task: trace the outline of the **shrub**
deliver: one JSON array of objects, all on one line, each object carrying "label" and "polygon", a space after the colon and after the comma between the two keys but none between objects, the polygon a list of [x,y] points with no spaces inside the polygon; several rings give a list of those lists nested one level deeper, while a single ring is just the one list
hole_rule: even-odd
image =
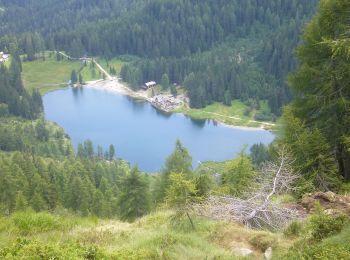
[{"label": "shrub", "polygon": [[310,222],[311,234],[311,238],[317,241],[319,241],[327,237],[340,233],[344,226],[346,222],[346,217],[342,215],[334,216],[330,216],[324,213],[322,209],[318,205],[317,213],[312,216],[311,215]]},{"label": "shrub", "polygon": [[149,250],[145,249],[120,249],[114,254],[113,255],[113,259],[127,259],[131,260],[148,259],[158,259],[160,258],[158,254],[152,250],[150,248]]},{"label": "shrub", "polygon": [[270,113],[262,112],[258,112],[254,117],[255,120],[258,121],[274,121],[274,116]]},{"label": "shrub", "polygon": [[62,223],[63,219],[58,216],[55,216],[51,214],[43,212],[39,213],[35,213],[31,211],[26,211],[24,212],[19,212],[15,213],[12,217],[12,222],[16,229],[22,234],[29,234],[41,232],[45,232],[56,229],[64,229],[65,227],[64,223]]},{"label": "shrub", "polygon": [[267,250],[269,247],[273,247],[276,243],[277,242],[275,238],[267,234],[259,234],[257,235],[256,235],[249,240],[249,243],[255,248],[263,252]]},{"label": "shrub", "polygon": [[18,238],[12,246],[4,248],[0,250],[0,257],[3,257],[5,259],[15,259],[13,258],[20,259],[60,259],[64,257],[64,253],[54,247],[40,243],[36,241],[32,241],[24,238]]},{"label": "shrub", "polygon": [[293,221],[287,226],[283,232],[286,237],[296,237],[300,235],[302,233],[303,229],[303,224],[301,222],[297,221]]},{"label": "shrub", "polygon": [[342,185],[340,189],[340,193],[343,194],[350,194],[350,184],[349,182],[347,183],[342,183]]},{"label": "shrub", "polygon": [[297,260],[302,259],[318,260],[341,259],[350,259],[350,248],[346,246],[334,245],[321,245],[309,246],[304,243],[303,247],[298,249],[294,247],[290,249],[288,253],[286,254],[284,258],[287,259],[293,259]]}]

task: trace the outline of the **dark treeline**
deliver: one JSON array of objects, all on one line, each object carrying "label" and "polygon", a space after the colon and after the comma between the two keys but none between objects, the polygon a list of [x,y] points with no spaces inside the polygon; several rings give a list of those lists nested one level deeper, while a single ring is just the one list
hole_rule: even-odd
[{"label": "dark treeline", "polygon": [[[0,17],[4,25],[0,29],[4,35],[12,35],[15,31],[18,38],[18,44],[31,61],[33,53],[40,51],[45,44],[45,49],[57,49],[64,50],[76,57],[86,54],[110,58],[118,55],[131,54],[144,58],[127,66],[123,79],[137,88],[146,81],[154,80],[160,82],[163,75],[167,74],[171,82],[187,86],[192,107],[202,107],[215,101],[223,102],[229,104],[232,99],[238,98],[244,101],[248,98],[268,99],[272,112],[279,115],[281,106],[290,100],[292,95],[285,82],[287,73],[296,67],[292,52],[299,40],[299,34],[303,25],[313,14],[318,1],[286,0],[271,1],[241,0],[200,1],[192,0],[113,1],[109,0],[97,1],[59,1],[55,0],[44,1],[33,0],[29,1],[0,1],[6,9]],[[0,48],[11,40],[8,36],[0,40]],[[241,39],[247,39],[243,44],[235,44]],[[20,14],[22,19],[13,19]]]},{"label": "dark treeline", "polygon": [[170,81],[174,83],[184,85],[188,92],[191,107],[198,108],[205,106],[215,101],[223,102],[225,104],[230,106],[232,99],[240,99],[244,101],[249,99],[264,100],[269,100],[273,111],[277,111],[280,106],[288,100],[287,93],[279,96],[281,103],[275,104],[274,94],[278,86],[276,79],[271,75],[264,73],[263,69],[251,61],[248,53],[236,51],[226,45],[222,45],[214,50],[186,57],[176,58],[143,59],[133,63],[123,66],[121,72],[121,76],[123,80],[130,83],[131,87],[136,88],[144,82],[154,79],[160,83],[164,75],[168,76]]},{"label": "dark treeline", "polygon": [[29,119],[33,119],[37,118],[42,111],[42,101],[41,96],[39,92],[35,90],[30,94],[26,91],[23,85],[21,77],[21,73],[22,67],[20,58],[16,51],[11,54],[12,58],[9,67],[5,66],[4,64],[0,64],[0,110],[3,115],[9,113],[14,115],[23,117]]}]

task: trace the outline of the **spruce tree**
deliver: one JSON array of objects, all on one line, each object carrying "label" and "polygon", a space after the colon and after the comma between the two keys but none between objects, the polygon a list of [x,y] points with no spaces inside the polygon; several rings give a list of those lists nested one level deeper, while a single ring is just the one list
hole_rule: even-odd
[{"label": "spruce tree", "polygon": [[188,179],[192,178],[192,159],[188,151],[182,144],[179,140],[177,140],[174,152],[166,159],[165,166],[160,175],[158,181],[157,187],[156,198],[157,202],[161,202],[164,201],[165,195],[167,190],[170,186],[170,182],[169,177],[171,173],[182,173]]},{"label": "spruce tree", "polygon": [[70,77],[71,83],[72,84],[76,84],[78,80],[76,71],[74,70],[72,70],[71,75],[71,79]]},{"label": "spruce tree", "polygon": [[[291,112],[293,116],[300,120],[306,129],[311,132],[318,131],[320,135],[324,137],[329,149],[317,149],[324,152],[313,156],[322,156],[327,159],[331,153],[338,166],[340,174],[346,179],[350,180],[350,148],[345,140],[350,136],[350,116],[348,112],[350,104],[350,90],[349,86],[350,78],[350,62],[348,53],[336,48],[337,43],[346,43],[349,38],[348,32],[350,5],[349,0],[321,0],[318,13],[307,27],[303,39],[303,43],[298,47],[297,54],[300,65],[296,72],[290,78],[290,83],[296,95],[296,97],[291,107]],[[305,142],[306,150],[309,145]],[[287,128],[289,123],[287,120]]]},{"label": "spruce tree", "polygon": [[144,176],[141,175],[138,169],[136,167],[131,170],[131,173],[126,176],[121,180],[120,188],[120,193],[118,197],[119,213],[121,219],[124,220],[133,221],[138,218],[144,215],[148,212],[150,208],[149,193],[149,185]]},{"label": "spruce tree", "polygon": [[167,74],[163,74],[162,78],[161,79],[161,83],[163,90],[165,90],[169,89],[169,83],[170,85],[169,80],[169,78]]}]

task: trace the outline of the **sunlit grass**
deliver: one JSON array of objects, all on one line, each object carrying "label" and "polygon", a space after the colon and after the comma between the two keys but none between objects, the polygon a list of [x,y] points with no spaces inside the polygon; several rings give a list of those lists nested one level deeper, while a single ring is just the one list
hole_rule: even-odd
[{"label": "sunlit grass", "polygon": [[273,241],[275,251],[282,251],[290,245],[290,241],[286,239],[282,240],[283,234],[248,229],[238,224],[216,221],[192,215],[195,226],[194,231],[186,217],[174,220],[174,215],[172,211],[161,210],[131,223],[122,222],[116,219],[103,220],[95,218],[83,218],[67,213],[36,213],[29,211],[15,214],[9,217],[1,217],[0,222],[0,249],[17,244],[19,236],[22,240],[29,240],[28,244],[19,253],[31,252],[32,247],[39,248],[43,250],[47,249],[55,255],[66,254],[74,258],[80,259],[85,254],[96,248],[100,254],[107,258],[128,259],[240,259],[234,256],[234,249],[243,247],[253,249],[255,257],[261,257],[263,253],[260,244],[256,245],[256,238],[264,238],[264,241]]},{"label": "sunlit grass", "polygon": [[[24,85],[30,92],[34,89],[39,89],[40,93],[44,94],[50,91],[66,87],[71,75],[72,70],[74,70],[79,74],[81,74],[84,82],[95,80],[104,78],[100,72],[96,67],[94,68],[89,63],[85,66],[79,61],[70,61],[66,59],[59,61],[56,60],[56,54],[47,52],[45,54],[45,61],[41,58],[37,60],[29,62],[25,61],[23,63],[23,69],[22,76]],[[108,64],[116,69],[117,74],[119,74],[121,67],[125,63],[117,59],[113,59],[107,62],[105,59],[97,59],[103,68],[109,71]]]},{"label": "sunlit grass", "polygon": [[38,89],[43,94],[54,89],[65,87],[70,79],[71,73],[73,69],[78,71],[81,66],[81,63],[77,61],[67,61],[69,60],[56,61],[54,54],[50,58],[47,53],[46,56],[45,61],[41,59],[29,62],[22,62],[23,69],[22,76],[24,85],[30,92],[34,89]]},{"label": "sunlit grass", "polygon": [[[216,102],[203,108],[199,109],[191,109],[183,107],[175,111],[177,112],[181,112],[186,114],[196,119],[211,119],[223,123],[230,125],[240,126],[255,127],[262,127],[270,129],[276,127],[272,125],[266,125],[262,122],[257,122],[254,118],[255,114],[259,111],[253,110],[248,117],[244,113],[247,107],[244,103],[238,100],[233,100],[231,106],[227,106],[221,103]],[[266,101],[260,101],[260,111],[270,112]],[[270,124],[275,124],[272,122],[267,122]]]}]

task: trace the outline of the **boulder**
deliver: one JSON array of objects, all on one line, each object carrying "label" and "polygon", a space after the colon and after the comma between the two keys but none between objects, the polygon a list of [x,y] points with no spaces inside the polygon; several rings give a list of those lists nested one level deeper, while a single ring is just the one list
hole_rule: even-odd
[{"label": "boulder", "polygon": [[252,256],[254,252],[255,251],[250,250],[252,249],[246,248],[235,248],[233,251],[233,253],[237,256],[245,257]]},{"label": "boulder", "polygon": [[267,260],[268,260],[272,259],[273,251],[272,253],[272,248],[270,247],[265,251],[264,256],[264,258]]}]

